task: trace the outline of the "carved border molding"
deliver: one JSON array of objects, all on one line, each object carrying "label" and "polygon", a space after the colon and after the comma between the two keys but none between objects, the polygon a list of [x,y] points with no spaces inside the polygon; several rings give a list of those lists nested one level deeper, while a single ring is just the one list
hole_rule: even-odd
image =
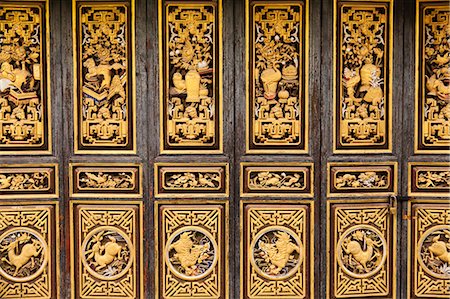
[{"label": "carved border molding", "polygon": [[71,197],[97,197],[120,198],[137,198],[142,197],[142,165],[134,163],[70,163],[69,168],[69,193]]},{"label": "carved border molding", "polygon": [[240,242],[241,254],[241,290],[242,298],[254,299],[263,298],[283,298],[287,299],[302,298],[314,298],[314,285],[312,277],[314,277],[314,234],[311,228],[314,224],[314,217],[313,202],[305,200],[300,202],[296,201],[276,200],[246,200],[240,202],[241,228],[241,238]]},{"label": "carved border molding", "polygon": [[328,162],[327,167],[328,178],[327,185],[327,196],[332,197],[364,196],[377,195],[375,196],[397,194],[397,175],[397,162]]},{"label": "carved border molding", "polygon": [[0,198],[11,198],[15,199],[20,198],[58,198],[59,194],[59,181],[58,164],[4,164],[0,166]]},{"label": "carved border molding", "polygon": [[155,165],[154,171],[155,197],[160,198],[165,198],[208,197],[229,197],[229,167],[228,163],[158,163],[153,164]]},{"label": "carved border molding", "polygon": [[431,197],[442,196],[446,197],[450,195],[450,162],[408,162],[408,196],[414,196]]},{"label": "carved border molding", "polygon": [[313,197],[313,177],[314,167],[313,163],[305,162],[307,163],[294,162],[290,163],[286,162],[241,162],[240,181],[240,193],[241,197],[269,196],[274,197]]}]

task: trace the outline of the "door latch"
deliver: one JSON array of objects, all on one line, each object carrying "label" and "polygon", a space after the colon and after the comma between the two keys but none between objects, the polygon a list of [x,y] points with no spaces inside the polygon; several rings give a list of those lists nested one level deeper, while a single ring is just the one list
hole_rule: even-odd
[{"label": "door latch", "polygon": [[392,215],[396,215],[397,211],[397,200],[398,200],[396,195],[390,195],[389,198],[389,206],[390,212]]}]

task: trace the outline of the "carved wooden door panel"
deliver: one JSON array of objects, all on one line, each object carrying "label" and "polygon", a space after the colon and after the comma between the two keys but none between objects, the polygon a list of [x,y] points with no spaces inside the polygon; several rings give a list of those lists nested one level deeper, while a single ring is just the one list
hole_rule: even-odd
[{"label": "carved wooden door panel", "polygon": [[0,0],[0,298],[46,298],[101,299],[105,298],[226,299],[362,298],[395,299],[446,298],[450,296],[450,43],[450,8],[445,0],[239,0]]}]

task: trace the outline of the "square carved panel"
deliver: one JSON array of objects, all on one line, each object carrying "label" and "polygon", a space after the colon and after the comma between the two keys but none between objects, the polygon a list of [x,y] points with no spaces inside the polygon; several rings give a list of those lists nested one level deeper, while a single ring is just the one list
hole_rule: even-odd
[{"label": "square carved panel", "polygon": [[328,291],[329,298],[359,298],[363,297],[388,298],[395,298],[396,290],[396,225],[396,211],[390,207],[388,203],[374,203],[374,201],[362,201],[352,200],[351,203],[328,201],[328,247],[329,252],[328,265],[329,286]]},{"label": "square carved panel", "polygon": [[450,206],[447,200],[439,203],[425,203],[415,202],[410,205],[410,211],[412,220],[409,232],[409,254],[410,272],[408,276],[408,288],[410,298],[450,298]]},{"label": "square carved panel", "polygon": [[281,298],[289,299],[304,298],[313,298],[313,264],[314,237],[312,229],[314,214],[310,201],[303,201],[297,204],[289,203],[285,200],[268,202],[254,201],[246,201],[241,203],[241,290],[242,298],[254,299]]},{"label": "square carved panel", "polygon": [[118,298],[123,299],[142,298],[143,294],[142,275],[142,204],[138,202],[129,202],[120,205],[117,201],[72,201],[70,206],[71,220],[71,242],[72,298],[88,299],[105,298]]},{"label": "square carved panel", "polygon": [[58,298],[59,272],[59,240],[58,207],[57,203],[28,202],[0,203],[0,298],[10,299],[25,298],[32,299]]},{"label": "square carved panel", "polygon": [[226,202],[219,203],[201,204],[190,202],[177,203],[164,201],[164,203],[157,203],[155,209],[155,223],[157,240],[156,245],[158,271],[155,273],[158,291],[157,298],[169,299],[174,298],[189,298],[208,299],[212,298],[223,299],[228,298],[228,222],[228,206]]}]

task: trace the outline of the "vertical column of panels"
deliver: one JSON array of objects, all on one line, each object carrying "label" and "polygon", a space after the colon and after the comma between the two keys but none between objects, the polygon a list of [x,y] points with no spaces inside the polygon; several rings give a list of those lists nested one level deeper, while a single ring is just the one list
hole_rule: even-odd
[{"label": "vertical column of panels", "polygon": [[141,201],[113,201],[71,200],[70,205],[71,275],[72,284],[71,289],[72,298],[87,298],[91,299],[102,298],[143,298],[143,260],[142,256],[143,248],[143,210]]},{"label": "vertical column of panels", "polygon": [[73,4],[74,68],[74,142],[75,152],[86,153],[97,153],[102,150],[110,153],[135,152],[135,108],[134,63],[135,59],[134,46],[134,0],[108,2],[72,0]]},{"label": "vertical column of panels", "polygon": [[450,147],[450,92],[449,88],[450,72],[450,60],[449,56],[450,48],[448,41],[450,34],[448,27],[450,20],[450,9],[448,5],[448,1],[431,1],[417,0],[416,5],[416,99],[416,123],[415,148],[416,152],[425,153],[449,153]]},{"label": "vertical column of panels", "polygon": [[0,298],[27,298],[42,299],[58,298],[59,284],[59,226],[58,222],[59,216],[58,203],[50,201],[0,202]]},{"label": "vertical column of panels", "polygon": [[327,246],[328,258],[327,277],[328,283],[327,298],[359,298],[363,297],[396,298],[396,234],[397,230],[396,221],[396,209],[381,200],[358,200],[329,200],[327,204]]},{"label": "vertical column of panels", "polygon": [[51,152],[50,92],[49,73],[49,45],[50,41],[49,30],[48,2],[44,0],[34,1],[2,1],[0,5],[0,140],[0,154],[47,154]]},{"label": "vertical column of panels", "polygon": [[161,134],[160,147],[162,153],[222,153],[223,126],[222,119],[222,0],[200,1],[181,1],[159,0],[160,70],[160,130]]},{"label": "vertical column of panels", "polygon": [[228,223],[228,202],[220,200],[205,202],[182,200],[178,201],[162,200],[155,204],[155,240],[156,264],[158,268],[155,274],[157,294],[156,298],[197,298],[201,299],[218,298],[228,298],[229,294],[228,275],[228,244],[229,240]]},{"label": "vertical column of panels", "polygon": [[241,298],[314,298],[313,291],[313,273],[314,227],[314,220],[313,201],[307,200],[298,201],[274,200],[259,201],[255,200],[246,200],[241,202]]},{"label": "vertical column of panels", "polygon": [[450,207],[448,199],[444,201],[434,200],[414,200],[408,204],[411,220],[408,226],[409,235],[408,254],[408,298],[450,298]]},{"label": "vertical column of panels", "polygon": [[391,120],[392,116],[392,45],[393,7],[392,0],[382,0],[378,1],[334,1],[335,24],[334,43],[334,68],[333,72],[334,82],[334,153],[381,152],[391,152],[392,148],[391,140],[392,136]]},{"label": "vertical column of panels", "polygon": [[246,27],[247,98],[246,102],[247,111],[246,148],[247,152],[287,153],[286,152],[304,153],[308,151],[308,48],[308,6],[307,1],[246,1]]}]

